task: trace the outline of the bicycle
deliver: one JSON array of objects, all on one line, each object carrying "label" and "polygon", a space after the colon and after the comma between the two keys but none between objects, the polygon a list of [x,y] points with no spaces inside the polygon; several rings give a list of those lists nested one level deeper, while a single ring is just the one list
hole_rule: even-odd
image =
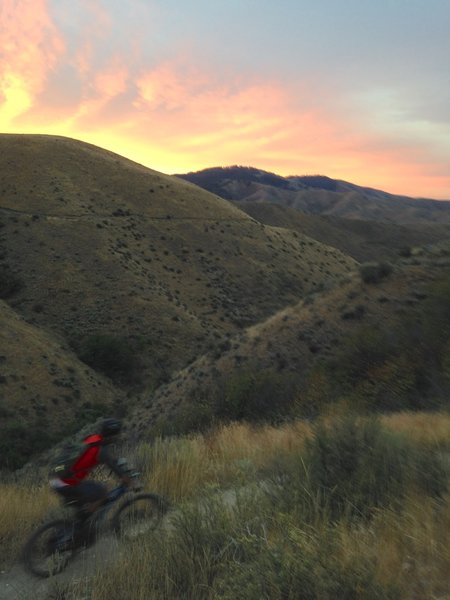
[{"label": "bicycle", "polygon": [[109,520],[110,529],[121,539],[133,539],[156,528],[169,507],[167,501],[157,494],[142,492],[142,487],[129,488],[122,484],[110,490],[104,503],[91,515],[84,522],[81,529],[76,515],[70,519],[57,519],[43,524],[34,532],[25,544],[22,554],[22,561],[25,568],[29,573],[42,578],[46,578],[61,573],[67,566],[77,552],[93,545],[99,537],[107,516],[119,500],[126,494],[131,494],[130,498],[122,503]]}]

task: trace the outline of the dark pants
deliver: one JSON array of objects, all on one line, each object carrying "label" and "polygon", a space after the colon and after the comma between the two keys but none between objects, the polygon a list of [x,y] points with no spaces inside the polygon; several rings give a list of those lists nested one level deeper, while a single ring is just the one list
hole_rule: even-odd
[{"label": "dark pants", "polygon": [[83,481],[76,485],[71,486],[71,485],[55,488],[55,490],[59,496],[63,499],[65,503],[73,503],[75,507],[80,508],[85,504],[88,504],[99,501],[106,498],[107,494],[107,487],[99,482],[87,480],[89,481]]},{"label": "dark pants", "polygon": [[96,528],[92,524],[90,518],[93,513],[85,506],[107,498],[107,487],[99,482],[93,481],[83,481],[77,485],[54,488],[57,493],[63,500],[67,504],[72,504],[75,510],[75,514],[73,536],[73,544],[82,546],[89,546],[95,541],[96,535]]}]

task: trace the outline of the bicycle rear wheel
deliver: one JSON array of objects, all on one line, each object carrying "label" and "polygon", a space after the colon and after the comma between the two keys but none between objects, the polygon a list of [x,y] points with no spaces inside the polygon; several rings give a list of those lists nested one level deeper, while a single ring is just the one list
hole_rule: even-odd
[{"label": "bicycle rear wheel", "polygon": [[74,526],[73,522],[61,520],[56,520],[43,525],[34,532],[25,545],[22,555],[22,559],[25,569],[36,576],[45,578],[60,573],[67,565],[74,552]]},{"label": "bicycle rear wheel", "polygon": [[112,520],[112,528],[117,535],[124,539],[134,539],[152,531],[159,525],[162,518],[168,509],[168,504],[163,498],[155,494],[142,493],[136,495],[122,505],[115,514]]}]

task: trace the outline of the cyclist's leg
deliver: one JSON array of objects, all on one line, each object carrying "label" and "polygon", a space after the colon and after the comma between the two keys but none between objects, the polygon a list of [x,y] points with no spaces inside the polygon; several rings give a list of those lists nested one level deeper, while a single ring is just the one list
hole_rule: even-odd
[{"label": "cyclist's leg", "polygon": [[83,502],[83,498],[79,491],[78,486],[65,485],[67,486],[55,487],[53,489],[57,494],[65,505],[72,506],[76,510],[80,508]]},{"label": "cyclist's leg", "polygon": [[95,526],[90,518],[106,499],[108,490],[103,484],[95,481],[83,481],[77,486],[81,501],[80,509],[77,513],[76,526],[75,524],[76,534],[76,543],[87,544],[91,544],[95,539]]},{"label": "cyclist's leg", "polygon": [[87,512],[91,514],[101,506],[107,498],[108,490],[105,485],[97,481],[87,480],[88,481],[83,481],[77,486],[79,489],[79,494],[82,499],[83,506]]}]

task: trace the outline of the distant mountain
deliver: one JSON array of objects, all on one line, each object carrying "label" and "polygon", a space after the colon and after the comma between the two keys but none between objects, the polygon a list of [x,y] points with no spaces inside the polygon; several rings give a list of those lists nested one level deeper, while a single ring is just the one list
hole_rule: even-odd
[{"label": "distant mountain", "polygon": [[249,167],[233,166],[212,168],[177,176],[193,183],[223,198],[241,203],[250,202],[268,202],[297,209],[308,214],[329,215],[352,219],[369,220],[402,224],[427,223],[450,223],[450,201],[440,201],[428,199],[418,199],[390,194],[386,192],[319,175],[315,176],[301,176],[283,177],[272,173]]}]

